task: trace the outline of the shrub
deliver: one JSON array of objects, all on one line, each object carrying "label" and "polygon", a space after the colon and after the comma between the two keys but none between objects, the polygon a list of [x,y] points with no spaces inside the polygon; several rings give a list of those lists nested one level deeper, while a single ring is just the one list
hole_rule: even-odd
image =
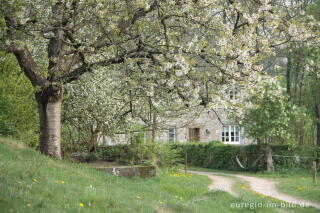
[{"label": "shrub", "polygon": [[85,154],[84,159],[86,162],[90,162],[99,160],[100,158],[101,160],[101,153],[97,152],[90,152],[92,153]]},{"label": "shrub", "polygon": [[183,159],[180,154],[181,151],[178,149],[172,149],[171,144],[161,144],[158,146],[157,153],[157,165],[161,167],[170,168],[172,168],[183,162]]},{"label": "shrub", "polygon": [[[182,158],[187,152],[188,156],[188,163],[193,166],[209,168],[215,169],[234,170],[259,171],[265,170],[266,166],[264,156],[266,145],[262,144],[257,145],[253,144],[244,146],[226,145],[218,142],[212,143],[196,143],[176,144],[171,148],[178,149]],[[288,144],[281,145],[270,145],[273,151],[275,168],[278,170],[286,168],[310,168],[313,160],[320,157],[320,149],[316,147],[306,146],[295,146]],[[245,168],[241,168],[237,160],[238,159]],[[299,156],[300,162],[295,159],[294,156]]]}]

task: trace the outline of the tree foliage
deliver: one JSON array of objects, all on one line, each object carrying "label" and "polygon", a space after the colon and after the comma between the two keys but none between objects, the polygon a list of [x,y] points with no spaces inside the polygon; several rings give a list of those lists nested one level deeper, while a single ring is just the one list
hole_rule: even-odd
[{"label": "tree foliage", "polygon": [[[0,33],[3,35],[1,44],[6,51],[14,54],[24,72],[36,89],[36,96],[40,111],[41,152],[60,157],[60,111],[64,85],[78,79],[83,73],[95,72],[108,72],[114,65],[118,65],[130,75],[142,76],[146,79],[158,79],[158,81],[146,84],[151,92],[154,87],[164,87],[175,93],[185,102],[193,102],[208,106],[214,106],[221,95],[221,86],[240,84],[244,87],[253,88],[253,83],[259,80],[263,69],[260,63],[263,58],[274,54],[274,49],[284,46],[290,42],[310,41],[318,35],[312,31],[317,23],[309,16],[299,13],[300,4],[294,1],[290,5],[285,1],[254,0],[250,1],[216,0],[212,1],[148,0],[122,1],[116,0],[107,1],[97,0],[2,0],[0,10],[2,15],[1,22],[6,24]],[[131,87],[138,87],[142,82],[133,80]]]},{"label": "tree foliage", "polygon": [[272,144],[287,142],[294,143],[298,142],[303,143],[305,133],[301,127],[307,127],[312,126],[312,121],[306,112],[306,110],[293,104],[289,101],[289,97],[285,94],[285,90],[280,85],[278,81],[271,83],[264,83],[264,90],[257,92],[248,99],[248,104],[241,116],[236,118],[244,128],[247,135],[257,140],[261,143],[274,143]]},{"label": "tree foliage", "polygon": [[20,70],[15,58],[13,56],[0,52],[0,134],[2,135],[18,137],[33,147],[38,147],[38,121],[37,108],[35,104],[32,86],[28,80]]}]

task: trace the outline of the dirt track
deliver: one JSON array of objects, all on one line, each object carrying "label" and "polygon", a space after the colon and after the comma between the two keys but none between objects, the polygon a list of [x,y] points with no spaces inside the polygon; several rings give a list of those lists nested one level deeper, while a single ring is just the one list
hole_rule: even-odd
[{"label": "dirt track", "polygon": [[225,176],[230,176],[242,179],[248,183],[250,187],[250,190],[257,192],[261,194],[275,198],[286,202],[292,204],[308,206],[314,207],[320,209],[320,204],[313,202],[294,197],[280,192],[276,188],[276,182],[267,179],[236,174],[224,173],[214,172],[210,172],[190,171],[191,173],[208,176],[209,178],[213,180],[213,183],[209,185],[209,190],[222,190],[227,192],[236,197],[238,194],[232,190],[232,187],[234,180]]}]

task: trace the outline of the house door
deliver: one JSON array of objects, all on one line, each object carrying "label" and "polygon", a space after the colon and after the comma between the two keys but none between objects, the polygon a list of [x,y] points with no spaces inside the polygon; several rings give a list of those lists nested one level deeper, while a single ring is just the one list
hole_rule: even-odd
[{"label": "house door", "polygon": [[189,128],[189,142],[199,142],[200,140],[200,128]]}]

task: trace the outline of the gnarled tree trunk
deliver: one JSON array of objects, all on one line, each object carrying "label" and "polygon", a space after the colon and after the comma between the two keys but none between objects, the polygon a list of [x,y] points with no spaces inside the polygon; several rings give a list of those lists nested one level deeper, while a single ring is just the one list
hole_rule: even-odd
[{"label": "gnarled tree trunk", "polygon": [[45,89],[41,91],[36,93],[36,98],[38,105],[39,110],[40,126],[40,151],[44,154],[57,157],[57,158],[61,158],[61,144],[60,146],[61,138],[61,108],[63,93],[63,89],[58,87],[54,87],[45,88]]}]

